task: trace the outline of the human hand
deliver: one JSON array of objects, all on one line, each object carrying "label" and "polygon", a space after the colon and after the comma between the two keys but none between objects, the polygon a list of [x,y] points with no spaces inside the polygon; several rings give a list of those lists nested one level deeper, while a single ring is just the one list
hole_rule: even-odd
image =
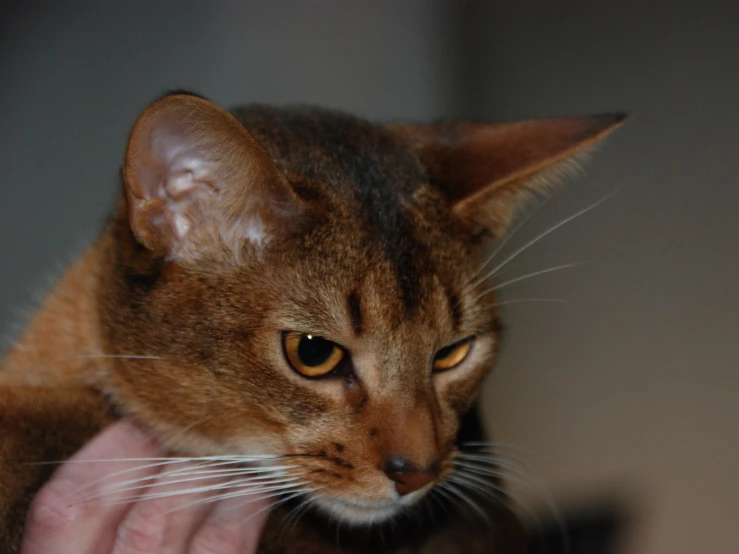
[{"label": "human hand", "polygon": [[[123,503],[133,493],[130,487],[110,487],[112,478],[119,482],[154,477],[143,482],[148,486],[153,485],[164,467],[170,470],[171,466],[152,466],[151,462],[135,461],[134,458],[156,458],[164,455],[160,447],[129,422],[121,421],[110,426],[90,442],[67,463],[61,466],[34,499],[27,522],[21,554],[232,554],[250,554],[256,552],[260,534],[268,514],[268,500],[251,496],[245,501],[244,497],[229,498],[215,502],[199,502],[208,497],[200,491]],[[171,483],[156,486],[156,492],[182,492],[195,487],[192,482]],[[133,489],[135,495],[144,495],[145,489]],[[118,460],[124,461],[95,462],[95,460]]]}]

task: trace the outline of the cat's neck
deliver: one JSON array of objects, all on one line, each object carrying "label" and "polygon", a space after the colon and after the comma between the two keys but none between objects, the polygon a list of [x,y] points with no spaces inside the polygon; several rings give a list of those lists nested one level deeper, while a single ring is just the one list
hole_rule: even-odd
[{"label": "cat's neck", "polygon": [[106,362],[104,358],[92,358],[102,353],[96,301],[101,265],[101,254],[105,246],[105,238],[88,249],[66,272],[50,293],[20,339],[7,353],[0,371],[0,383],[48,386],[55,384],[89,384],[95,379],[95,375]]}]

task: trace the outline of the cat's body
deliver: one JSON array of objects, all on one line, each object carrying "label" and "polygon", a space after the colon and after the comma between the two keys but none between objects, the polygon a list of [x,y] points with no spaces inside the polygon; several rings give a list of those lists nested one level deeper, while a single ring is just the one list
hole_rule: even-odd
[{"label": "cat's body", "polygon": [[[124,191],[101,238],[71,267],[4,362],[0,375],[0,542],[3,553],[16,551],[29,501],[53,467],[28,463],[64,460],[115,417],[129,416],[171,449],[192,456],[262,455],[294,459],[322,492],[314,511],[283,526],[284,509],[275,510],[262,541],[262,552],[375,552],[383,543],[390,552],[520,552],[522,547],[517,520],[498,499],[467,491],[493,518],[493,526],[456,505],[429,515],[426,495],[442,482],[465,484],[456,477],[461,419],[473,405],[479,386],[495,357],[499,329],[494,299],[482,264],[486,241],[502,236],[520,196],[532,188],[543,171],[581,151],[614,127],[622,118],[611,116],[504,125],[376,126],[350,116],[316,109],[243,108],[231,115],[200,97],[178,94],[165,97],[144,112],[132,132],[123,173]],[[330,519],[347,519],[338,534]],[[398,517],[398,531],[382,521]],[[373,520],[381,522],[368,529],[359,525]]]}]

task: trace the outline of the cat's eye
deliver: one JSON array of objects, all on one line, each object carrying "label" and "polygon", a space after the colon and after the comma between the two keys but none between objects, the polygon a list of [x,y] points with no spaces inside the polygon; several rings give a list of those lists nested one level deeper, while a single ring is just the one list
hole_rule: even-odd
[{"label": "cat's eye", "polygon": [[283,337],[283,348],[288,362],[295,371],[306,377],[315,378],[327,376],[341,366],[347,355],[345,350],[335,343],[316,335],[296,332],[284,332]]},{"label": "cat's eye", "polygon": [[451,369],[462,363],[466,358],[470,351],[472,346],[473,338],[467,338],[462,340],[441,349],[435,355],[432,366],[434,371],[439,372]]}]

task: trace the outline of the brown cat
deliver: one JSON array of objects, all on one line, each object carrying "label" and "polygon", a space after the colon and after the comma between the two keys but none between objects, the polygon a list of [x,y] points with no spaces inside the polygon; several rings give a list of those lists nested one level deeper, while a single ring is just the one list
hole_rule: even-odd
[{"label": "brown cat", "polygon": [[[173,451],[191,456],[270,456],[272,460],[295,460],[304,485],[285,491],[283,508],[310,499],[310,511],[289,525],[282,524],[288,509],[275,508],[262,540],[261,552],[372,552],[381,547],[394,552],[518,552],[516,519],[497,497],[481,495],[475,481],[497,485],[481,456],[479,473],[465,475],[458,464],[469,413],[498,348],[499,329],[495,297],[483,260],[484,248],[504,234],[520,202],[531,192],[547,186],[546,175],[598,141],[622,121],[622,114],[501,124],[375,125],[341,113],[313,108],[244,107],[230,113],[201,97],[177,92],[154,102],[138,119],[129,139],[122,175],[122,195],[100,238],[67,272],[5,360],[0,375],[0,551],[16,552],[29,502],[53,467],[28,463],[64,460],[109,422],[120,416],[130,417]],[[435,490],[460,498],[433,514],[420,509]],[[493,517],[494,526],[470,515],[460,504],[480,506]],[[331,521],[339,519],[356,525],[344,525],[339,546]]]}]

